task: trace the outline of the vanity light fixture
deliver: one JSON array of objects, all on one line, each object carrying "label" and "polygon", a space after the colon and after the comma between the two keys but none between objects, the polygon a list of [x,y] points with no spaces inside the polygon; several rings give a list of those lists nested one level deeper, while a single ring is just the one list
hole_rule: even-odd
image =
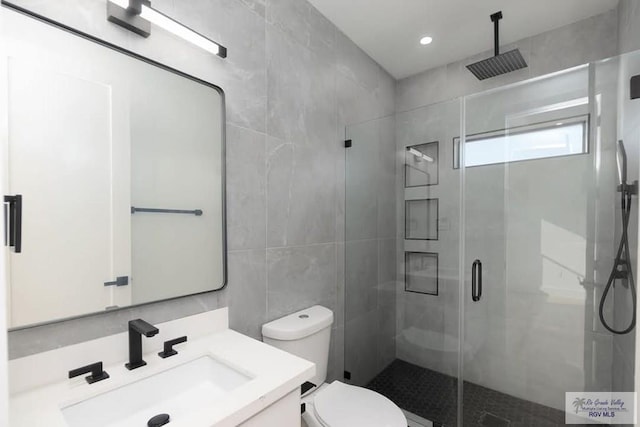
[{"label": "vanity light fixture", "polygon": [[434,162],[433,158],[425,154],[414,148],[408,146],[407,150],[409,153],[415,156],[419,159],[421,160],[425,160],[429,162]]},{"label": "vanity light fixture", "polygon": [[209,39],[185,26],[166,15],[152,8],[149,0],[107,0],[107,19],[111,22],[119,25],[143,37],[149,37],[151,30],[151,23],[166,30],[183,39],[205,50],[222,58],[227,58],[227,49],[223,46]]}]

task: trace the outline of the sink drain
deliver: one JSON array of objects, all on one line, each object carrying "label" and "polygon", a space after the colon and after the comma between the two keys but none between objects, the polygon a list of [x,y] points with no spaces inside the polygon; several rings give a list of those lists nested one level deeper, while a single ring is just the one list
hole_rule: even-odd
[{"label": "sink drain", "polygon": [[160,427],[165,425],[169,423],[170,422],[170,418],[169,414],[160,414],[155,416],[150,419],[149,420],[147,424],[148,427]]}]

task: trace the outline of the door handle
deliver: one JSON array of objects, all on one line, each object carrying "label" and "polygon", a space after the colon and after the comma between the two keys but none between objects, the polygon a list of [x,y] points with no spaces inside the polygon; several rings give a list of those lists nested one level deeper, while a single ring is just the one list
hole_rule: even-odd
[{"label": "door handle", "polygon": [[129,277],[127,276],[118,276],[115,281],[104,282],[104,286],[116,286],[118,287],[123,286],[127,286],[129,283]]},{"label": "door handle", "polygon": [[476,259],[472,265],[472,301],[477,302],[481,300],[482,294],[482,264],[480,260]]},{"label": "door handle", "polygon": [[22,195],[4,195],[5,212],[5,245],[13,248],[15,253],[21,253],[22,243]]}]

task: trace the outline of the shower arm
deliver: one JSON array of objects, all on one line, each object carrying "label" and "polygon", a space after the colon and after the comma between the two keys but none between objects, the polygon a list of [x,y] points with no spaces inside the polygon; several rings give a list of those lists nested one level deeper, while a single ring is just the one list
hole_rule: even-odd
[{"label": "shower arm", "polygon": [[490,15],[491,20],[494,24],[494,56],[499,56],[500,49],[499,44],[499,22],[503,17],[502,12],[500,11]]}]

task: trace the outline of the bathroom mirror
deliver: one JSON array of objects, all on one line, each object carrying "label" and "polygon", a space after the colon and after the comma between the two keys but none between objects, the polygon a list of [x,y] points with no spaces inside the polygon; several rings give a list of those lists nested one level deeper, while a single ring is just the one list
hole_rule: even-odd
[{"label": "bathroom mirror", "polygon": [[7,244],[8,324],[14,329],[119,308],[221,289],[226,283],[224,199],[224,93],[218,87],[93,38],[3,6],[2,38],[7,48],[1,59],[0,111],[7,111],[0,123],[6,170],[4,174],[5,221],[8,228]]}]

